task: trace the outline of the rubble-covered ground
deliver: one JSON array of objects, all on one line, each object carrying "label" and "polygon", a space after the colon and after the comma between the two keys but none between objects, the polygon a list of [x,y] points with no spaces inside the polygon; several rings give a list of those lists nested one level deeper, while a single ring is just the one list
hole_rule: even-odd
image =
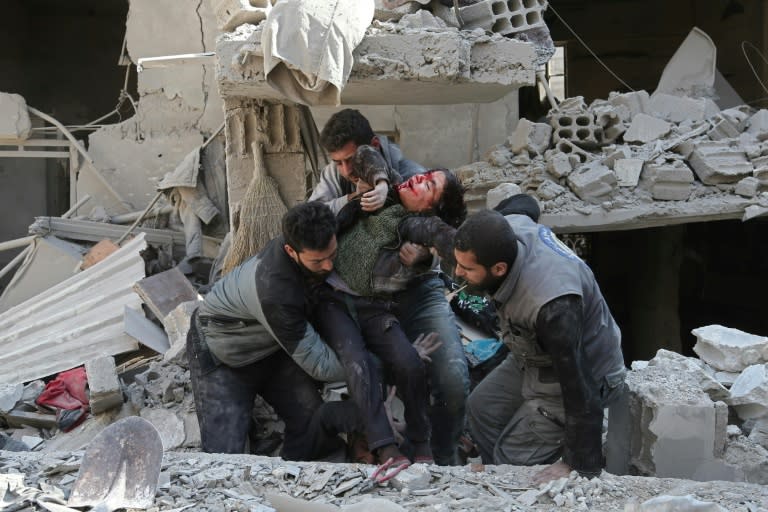
[{"label": "rubble-covered ground", "polygon": [[[632,506],[663,495],[691,497],[699,501],[715,503],[732,512],[755,512],[768,510],[768,486],[729,482],[694,482],[685,480],[611,475],[605,472],[599,479],[587,480],[575,476],[535,488],[528,482],[538,468],[470,465],[464,467],[414,466],[398,486],[384,486],[364,494],[359,493],[359,483],[373,470],[372,465],[290,462],[270,457],[167,452],[164,456],[159,488],[152,511],[188,510],[211,511],[251,511],[290,510],[269,499],[273,494],[285,495],[318,504],[349,505],[373,498],[381,498],[399,505],[406,510],[448,511],[579,510],[612,511],[635,510]],[[79,452],[27,453],[1,452],[0,474],[22,473],[24,489],[18,490],[33,500],[64,499],[74,481],[83,454]],[[9,505],[15,497],[13,493],[5,493],[5,510],[44,510],[33,505],[25,509]],[[381,502],[375,502],[357,510],[388,511]],[[294,510],[315,510],[306,502]]]}]

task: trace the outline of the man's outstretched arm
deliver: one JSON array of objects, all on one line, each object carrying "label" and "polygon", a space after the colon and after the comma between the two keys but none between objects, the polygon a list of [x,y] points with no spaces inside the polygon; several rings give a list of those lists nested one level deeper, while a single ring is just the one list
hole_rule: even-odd
[{"label": "man's outstretched arm", "polygon": [[565,430],[563,460],[542,472],[542,481],[565,476],[572,469],[577,470],[581,475],[590,477],[599,475],[602,468],[602,457],[601,434],[603,415],[600,399],[600,390],[593,378],[584,354],[582,343],[583,324],[582,299],[576,295],[566,295],[550,301],[541,308],[538,315],[536,330],[539,343],[550,355],[560,382],[565,410]]}]

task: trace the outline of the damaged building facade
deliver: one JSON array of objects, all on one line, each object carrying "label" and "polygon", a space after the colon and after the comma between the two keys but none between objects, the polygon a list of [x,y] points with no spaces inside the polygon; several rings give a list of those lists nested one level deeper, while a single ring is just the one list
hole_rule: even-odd
[{"label": "damaged building facade", "polygon": [[[516,191],[534,195],[542,207],[542,220],[590,263],[623,332],[631,393],[606,436],[613,441],[607,468],[611,473],[768,484],[766,416],[754,404],[766,403],[768,326],[761,311],[761,293],[768,281],[764,212],[768,212],[768,116],[759,79],[768,84],[768,69],[746,40],[759,49],[766,48],[768,11],[762,2],[673,3],[486,1],[455,10],[437,1],[377,2],[374,19],[350,53],[348,80],[330,96],[307,108],[273,85],[265,72],[270,57],[263,45],[267,16],[280,2],[223,0],[159,2],[136,0],[108,6],[86,0],[65,8],[38,1],[11,3],[11,17],[23,21],[0,36],[26,42],[5,55],[15,70],[1,77],[0,172],[6,183],[0,241],[19,241],[0,253],[0,266],[13,264],[0,280],[0,342],[12,343],[28,334],[40,339],[17,359],[0,365],[16,384],[46,377],[88,361],[94,375],[120,373],[128,403],[160,430],[166,450],[196,449],[199,439],[180,343],[196,293],[177,275],[163,274],[158,283],[147,282],[136,248],[123,243],[122,253],[96,264],[90,275],[77,269],[89,246],[104,239],[118,240],[146,212],[132,243],[157,247],[150,260],[158,272],[177,266],[196,284],[201,284],[251,179],[254,167],[253,142],[263,143],[264,161],[287,207],[305,200],[326,157],[317,147],[317,131],[339,107],[358,108],[409,157],[427,166],[454,168],[467,186],[471,209],[491,206]],[[105,325],[82,329],[84,316],[75,313],[68,324],[46,323],[58,300],[102,303],[91,314]],[[519,503],[568,506],[568,492],[596,493],[587,484],[570,481]],[[123,290],[107,302],[93,275],[98,266],[111,261],[126,278],[107,284]],[[92,389],[90,409],[116,411],[115,385],[107,376],[99,394]],[[303,493],[308,498],[329,490],[341,497],[352,477],[335,472],[322,487]],[[56,435],[45,450],[81,448],[94,433],[91,426],[72,441]],[[67,361],[53,345],[64,324],[67,338],[82,340]],[[123,357],[142,346],[166,355],[148,366]],[[278,481],[289,480],[284,471],[309,472],[265,463],[252,471]],[[23,28],[39,23],[49,52],[38,51]],[[550,100],[537,82],[537,73],[551,84],[565,87]],[[35,111],[49,114],[75,135],[78,145]],[[157,291],[172,288],[182,296],[169,307]],[[72,78],[51,89],[51,77],[39,68]],[[117,359],[100,358],[104,338],[115,342],[107,351]],[[192,190],[201,182],[207,197],[202,206]],[[275,418],[264,417],[261,423],[269,439]],[[50,302],[25,302],[49,289]],[[733,361],[727,350],[758,355]],[[23,390],[15,385],[8,400],[22,401]],[[491,479],[499,492],[516,484]],[[166,190],[157,204],[145,211],[161,189]],[[558,76],[553,55],[565,73]],[[176,494],[169,503],[185,502]]]}]

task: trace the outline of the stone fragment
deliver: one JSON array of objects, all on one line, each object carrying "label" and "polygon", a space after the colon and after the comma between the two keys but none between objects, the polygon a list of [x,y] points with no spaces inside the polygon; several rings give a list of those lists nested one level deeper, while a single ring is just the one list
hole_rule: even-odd
[{"label": "stone fragment", "polygon": [[731,121],[731,120],[721,115],[715,120],[712,129],[707,132],[707,134],[711,140],[716,141],[727,139],[735,138],[739,136],[741,132],[739,130]]},{"label": "stone fragment", "polygon": [[121,387],[116,370],[114,357],[110,356],[102,356],[85,362],[85,368],[88,382],[90,410],[94,414],[99,414],[113,408],[121,406],[123,402],[123,397]]},{"label": "stone fragment", "polygon": [[600,163],[615,171],[614,167],[616,160],[623,159],[631,158],[632,154],[630,149],[626,146],[611,146],[603,148],[603,152],[605,156]]},{"label": "stone fragment", "polygon": [[486,199],[486,208],[491,209],[495,208],[501,201],[509,197],[522,193],[521,189],[517,184],[511,183],[503,183],[488,191]]},{"label": "stone fragment", "polygon": [[713,479],[732,479],[732,469],[715,455],[722,452],[725,441],[728,409],[721,401],[718,406],[700,387],[702,369],[682,356],[665,351],[661,351],[644,369],[630,371],[626,378],[628,393],[610,410],[608,429],[608,463],[606,470],[613,473],[706,480]]},{"label": "stone fragment", "polygon": [[691,495],[679,496],[672,496],[664,495],[647,500],[639,505],[630,503],[625,507],[624,512],[660,512],[664,511],[717,512],[728,512],[727,510],[716,503],[701,501]]},{"label": "stone fragment", "polygon": [[608,101],[616,110],[624,122],[630,122],[636,114],[647,113],[649,104],[649,94],[646,90],[634,91],[636,92],[622,93],[610,92]]},{"label": "stone fragment", "polygon": [[637,185],[645,162],[641,159],[622,158],[615,161],[613,169],[616,175],[619,187],[633,187]]},{"label": "stone fragment", "polygon": [[395,21],[400,19],[407,14],[412,14],[418,12],[421,8],[420,3],[413,1],[404,3],[395,7],[389,7],[387,2],[383,0],[375,0],[374,19],[382,21]]},{"label": "stone fragment", "polygon": [[758,168],[756,167],[753,172],[753,176],[757,179],[760,186],[763,187],[768,187],[768,162],[766,165]]},{"label": "stone fragment", "polygon": [[599,164],[585,166],[578,170],[571,173],[567,178],[569,187],[583,200],[594,203],[599,203],[616,188],[617,181],[616,176],[610,169],[598,163]]},{"label": "stone fragment", "polygon": [[31,130],[31,123],[25,99],[20,95],[0,92],[0,139],[17,139],[24,140],[29,137]]},{"label": "stone fragment", "polygon": [[24,387],[24,383],[19,383],[11,384],[5,383],[0,385],[0,414],[10,412],[22,398]]},{"label": "stone fragment", "polygon": [[193,312],[198,307],[199,301],[188,301],[180,304],[163,319],[161,319],[170,343],[170,347],[163,355],[163,360],[169,362],[185,367],[187,366],[186,340]]},{"label": "stone fragment", "polygon": [[672,127],[668,122],[646,114],[642,114],[635,115],[628,129],[624,135],[624,142],[637,142],[643,144],[659,139],[667,135],[670,131]]},{"label": "stone fragment", "polygon": [[755,176],[751,176],[741,179],[736,185],[734,192],[738,195],[750,198],[756,196],[760,185],[760,181]]},{"label": "stone fragment", "polygon": [[742,105],[730,108],[722,111],[719,115],[724,118],[730,121],[735,128],[740,132],[744,131],[748,124],[750,116],[751,117],[752,109],[747,105]]},{"label": "stone fragment", "polygon": [[550,180],[544,180],[539,186],[536,191],[537,196],[541,199],[545,201],[551,200],[555,198],[564,193],[565,193],[566,189],[558,184]]},{"label": "stone fragment", "polygon": [[183,447],[188,447],[199,448],[201,445],[201,434],[198,419],[196,413],[185,413],[183,420],[185,437],[183,443]]},{"label": "stone fragment", "polygon": [[715,324],[694,329],[690,332],[697,338],[697,342],[693,348],[694,352],[704,361],[717,370],[732,372],[740,372],[748,366],[768,362],[768,338],[751,334],[735,329]]},{"label": "stone fragment", "polygon": [[744,152],[736,148],[731,148],[729,144],[721,142],[705,142],[697,143],[690,157],[689,164],[702,182],[708,185],[716,185],[726,183],[735,183],[745,177],[752,175],[753,171],[753,165],[746,157]]},{"label": "stone fragment", "polygon": [[694,177],[692,172],[683,162],[675,161],[676,162],[652,163],[647,163],[642,174],[643,183],[650,191],[653,198],[659,200],[687,200],[691,193]]},{"label": "stone fragment", "polygon": [[768,139],[768,110],[764,109],[761,109],[749,118],[746,131],[756,137],[760,141],[764,141]]},{"label": "stone fragment", "polygon": [[[420,9],[413,13],[403,15],[398,22],[398,26],[415,30],[434,29],[442,29],[446,28],[446,24],[442,19],[435,17],[432,13],[425,9]],[[409,4],[413,5],[413,1]]]},{"label": "stone fragment", "polygon": [[766,449],[768,449],[768,417],[764,418],[757,419],[748,437],[751,441],[761,446]]},{"label": "stone fragment", "polygon": [[400,490],[404,489],[417,490],[428,488],[431,478],[431,473],[425,464],[414,464],[399,473],[390,481],[393,487]]},{"label": "stone fragment", "polygon": [[179,447],[184,443],[185,435],[184,422],[178,416],[168,409],[160,408],[146,408],[140,411],[140,416],[150,422],[157,430],[161,438],[163,444],[164,450],[173,450]]},{"label": "stone fragment", "polygon": [[509,138],[507,144],[514,153],[519,153],[525,150],[532,154],[543,154],[549,148],[552,135],[552,127],[543,123],[534,123],[524,118],[519,121],[515,130]]},{"label": "stone fragment", "polygon": [[731,387],[730,392],[730,398],[725,401],[735,409],[740,418],[745,419],[759,418],[768,415],[768,364],[756,364],[748,367],[741,373]]},{"label": "stone fragment", "polygon": [[656,93],[651,98],[648,107],[648,113],[654,116],[667,121],[675,123],[679,123],[685,120],[703,120],[708,117],[709,109],[707,102],[704,98],[694,98],[677,96],[663,93]]},{"label": "stone fragment", "polygon": [[[567,154],[558,151],[553,153],[552,156],[547,161],[547,171],[557,178],[567,177],[572,171],[573,167]],[[767,171],[768,167],[766,167]]]}]

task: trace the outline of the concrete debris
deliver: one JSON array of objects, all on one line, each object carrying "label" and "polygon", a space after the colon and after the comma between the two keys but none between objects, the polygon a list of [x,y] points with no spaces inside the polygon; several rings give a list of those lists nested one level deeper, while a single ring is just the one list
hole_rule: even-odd
[{"label": "concrete debris", "polygon": [[266,18],[272,6],[270,0],[211,0],[211,6],[216,17],[218,28],[223,32],[228,32],[245,23],[258,24]]},{"label": "concrete debris", "polygon": [[689,161],[692,168],[703,184],[714,185],[726,183],[734,183],[745,177],[752,175],[753,165],[747,158],[745,152],[737,147],[733,147],[727,142],[704,141],[695,145]]},{"label": "concrete debris", "polygon": [[[404,492],[390,487],[378,487],[369,494],[332,495],[332,491],[344,483],[360,479],[370,466],[316,462],[285,462],[280,459],[256,456],[165,452],[159,487],[151,511],[178,510],[190,507],[200,511],[247,510],[261,511],[276,510],[342,510],[346,511],[431,510],[439,511],[460,510],[474,511],[515,510],[545,511],[558,510],[599,510],[605,512],[621,512],[626,506],[662,496],[689,495],[698,501],[715,503],[727,510],[760,511],[768,499],[768,487],[749,483],[715,482],[701,483],[683,480],[620,476],[603,473],[599,478],[587,480],[573,474],[563,481],[531,490],[537,495],[536,502],[525,505],[522,498],[530,490],[529,480],[539,468],[508,466],[487,466],[481,476],[466,467],[430,467],[430,489]],[[62,493],[69,492],[83,453],[56,452],[52,453],[29,452],[24,456],[6,451],[0,465],[0,473],[20,475],[16,484],[42,493],[42,489],[57,489]],[[300,468],[298,475],[285,477],[288,467]]]},{"label": "concrete debris", "polygon": [[86,373],[88,381],[90,410],[92,414],[99,414],[108,410],[122,405],[123,401],[122,389],[117,375],[114,358],[110,356],[103,356],[87,361],[85,364]]},{"label": "concrete debris", "polygon": [[418,12],[422,7],[419,1],[404,2],[394,7],[388,5],[392,3],[385,0],[374,0],[375,9],[374,12],[374,19],[380,21],[396,21],[408,14],[412,14]]},{"label": "concrete debris", "polygon": [[646,501],[639,505],[632,504],[625,508],[625,512],[728,512],[726,509],[715,503],[711,502],[704,502],[696,499],[690,495],[684,496],[660,496]]},{"label": "concrete debris", "polygon": [[762,142],[768,139],[768,110],[764,109],[760,109],[749,118],[747,125],[748,125],[747,132],[754,136],[757,140]]},{"label": "concrete debris", "polygon": [[718,325],[710,325],[695,329],[690,332],[697,338],[697,342],[693,348],[694,352],[705,362],[717,370],[729,372],[740,372],[750,365],[768,362],[768,337],[753,335],[739,330]]},{"label": "concrete debris", "polygon": [[31,123],[25,99],[20,94],[15,94],[0,92],[0,139],[25,140],[29,137],[31,129]]},{"label": "concrete debris", "polygon": [[714,102],[708,98],[693,98],[676,96],[669,94],[657,93],[650,99],[647,112],[655,117],[674,123],[680,123],[687,120],[692,121],[701,121],[709,118],[719,113],[720,110]]},{"label": "concrete debris", "polygon": [[753,176],[748,177],[744,178],[737,183],[733,192],[741,196],[749,198],[755,197],[758,193],[761,183],[759,179]]},{"label": "concrete debris", "polygon": [[417,10],[415,13],[403,15],[398,24],[404,28],[413,30],[436,29],[445,29],[447,24],[441,19],[436,17],[427,10]]},{"label": "concrete debris", "polygon": [[631,123],[624,136],[624,141],[629,143],[634,142],[644,144],[664,137],[669,134],[672,128],[671,124],[663,120],[644,113],[641,113],[634,116]]},{"label": "concrete debris", "polygon": [[594,163],[582,167],[568,175],[567,182],[570,187],[578,197],[587,202],[596,204],[601,202],[610,195],[617,185],[617,181],[615,173],[608,168],[598,163]]},{"label": "concrete debris", "polygon": [[493,209],[503,200],[514,195],[522,193],[522,189],[517,185],[513,183],[503,183],[488,191],[486,201],[486,208]]},{"label": "concrete debris", "polygon": [[163,324],[171,347],[164,353],[164,361],[186,367],[186,344],[187,334],[190,327],[191,317],[200,302],[196,300],[181,303],[172,311],[161,320]]},{"label": "concrete debris", "polygon": [[562,111],[559,109],[550,112],[550,121],[553,131],[553,141],[556,145],[563,140],[567,140],[583,149],[594,149],[605,144],[602,126],[597,125],[594,114],[587,110],[572,112]]},{"label": "concrete debris", "polygon": [[641,159],[623,158],[618,158],[613,163],[613,169],[616,175],[618,187],[635,187],[638,183],[645,161]]},{"label": "concrete debris", "polygon": [[0,385],[0,415],[11,411],[22,398],[24,387],[24,383],[5,383]]},{"label": "concrete debris", "polygon": [[541,27],[546,27],[543,14],[548,5],[546,0],[483,0],[459,8],[459,19],[457,19],[454,9],[443,5],[438,2],[433,2],[433,10],[435,14],[443,19],[450,25],[467,30],[481,29],[503,35],[513,34]]},{"label": "concrete debris", "polygon": [[391,481],[391,485],[396,489],[401,490],[415,491],[428,488],[432,478],[432,474],[425,464],[413,464],[396,475]]},{"label": "concrete debris", "polygon": [[545,123],[533,123],[525,119],[521,119],[518,123],[516,129],[509,138],[507,144],[514,154],[519,154],[524,150],[533,155],[544,154],[544,151],[550,147],[553,128]]},{"label": "concrete debris", "polygon": [[734,382],[730,389],[730,397],[725,401],[733,407],[742,419],[760,418],[768,415],[768,363],[766,364],[757,364],[747,367]]},{"label": "concrete debris", "polygon": [[657,200],[672,200],[683,201],[688,199],[693,189],[694,177],[693,173],[683,162],[677,161],[660,163],[646,163],[643,179],[646,185],[649,189],[653,198]]}]

